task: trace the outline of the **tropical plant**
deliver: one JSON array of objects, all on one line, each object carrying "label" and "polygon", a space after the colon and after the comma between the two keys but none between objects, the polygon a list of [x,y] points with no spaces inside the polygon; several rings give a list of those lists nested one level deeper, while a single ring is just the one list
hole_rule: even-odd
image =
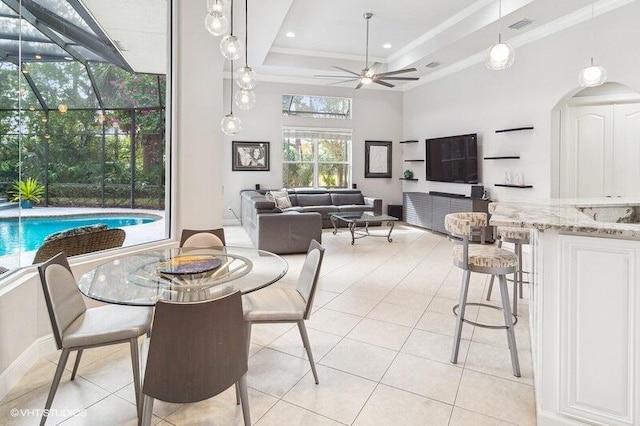
[{"label": "tropical plant", "polygon": [[41,198],[44,193],[44,186],[39,183],[36,178],[28,178],[25,180],[20,180],[15,182],[12,189],[11,194],[11,200],[16,202],[21,201],[29,201],[35,203],[39,203]]}]

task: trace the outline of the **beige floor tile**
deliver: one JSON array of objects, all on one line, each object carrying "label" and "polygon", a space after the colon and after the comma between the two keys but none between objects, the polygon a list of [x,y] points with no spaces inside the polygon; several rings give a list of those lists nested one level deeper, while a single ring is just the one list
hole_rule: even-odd
[{"label": "beige floor tile", "polygon": [[267,346],[271,343],[296,326],[294,323],[270,323],[268,324],[252,324],[251,333],[251,341],[260,346]]},{"label": "beige floor tile", "polygon": [[460,385],[455,405],[462,408],[522,426],[532,425],[536,424],[534,393],[533,387],[528,385],[465,369]]},{"label": "beige floor tile", "polygon": [[[506,333],[505,329],[488,329],[479,327],[475,327],[471,340],[477,342],[483,343],[503,348],[508,348]],[[525,350],[530,352],[531,348],[529,329],[523,324],[519,323],[514,328],[516,340],[516,344],[519,351]]]},{"label": "beige floor tile", "polygon": [[[239,426],[244,425],[241,405],[236,405],[236,396],[234,387],[232,386],[224,392],[209,399],[200,402],[189,404],[185,404],[165,419],[167,421],[176,426],[188,426],[198,425],[202,426],[215,425],[235,425]],[[256,390],[249,388],[248,393],[251,420],[253,425],[257,421],[279,400]]]},{"label": "beige floor tile", "polygon": [[249,359],[249,369],[247,379],[248,386],[272,396],[280,398],[292,388],[311,368],[309,362],[306,360],[283,353],[265,347],[265,349]]},{"label": "beige floor tile", "polygon": [[346,336],[362,319],[361,317],[353,315],[330,310],[328,309],[322,308],[315,312],[306,323],[307,328],[315,329],[340,336]]},{"label": "beige floor tile", "polygon": [[458,387],[463,369],[454,365],[442,363],[406,354],[401,353],[394,361],[382,380],[382,383],[449,404],[453,404],[455,400]]},{"label": "beige floor tile", "polygon": [[291,404],[281,400],[270,409],[256,424],[256,426],[283,426],[284,424],[293,425],[316,426],[338,426],[342,424],[328,418]]},{"label": "beige floor tile", "polygon": [[[109,426],[113,425],[132,426],[136,426],[138,422],[137,414],[135,404],[132,404],[114,395],[110,396],[89,407],[84,411],[69,419],[63,422],[62,425],[67,426]],[[158,417],[152,416],[151,424],[155,425],[162,420]]]},{"label": "beige floor tile", "polygon": [[[153,415],[159,418],[164,418],[174,412],[183,405],[181,404],[171,403],[158,400],[155,400],[153,407]],[[115,395],[127,401],[131,404],[135,405],[135,392],[134,387],[132,382],[131,384],[125,387],[114,394]]]},{"label": "beige floor tile", "polygon": [[390,425],[414,426],[447,425],[450,417],[452,406],[407,392],[380,384],[376,389],[355,421],[353,426],[385,426]]},{"label": "beige floor tile", "polygon": [[337,311],[365,317],[378,303],[378,301],[372,299],[368,299],[341,294],[332,300],[332,301],[325,305],[326,308]]},{"label": "beige floor tile", "polygon": [[393,360],[396,356],[398,352],[346,338],[345,338],[330,352],[322,359],[321,364],[371,380],[378,381],[380,380]]},{"label": "beige floor tile", "polygon": [[[444,280],[437,293],[438,296],[455,300],[459,299],[462,281],[457,279],[451,280]],[[484,291],[484,274],[478,274],[483,278],[481,281],[472,279],[470,282],[468,294],[468,302],[482,302]]]},{"label": "beige floor tile", "polygon": [[[458,304],[458,299],[452,299],[440,296],[434,296],[426,311],[436,312],[447,315],[451,315],[453,307]],[[476,306],[467,306],[465,316],[467,319],[476,320],[479,308]]]},{"label": "beige floor tile", "polygon": [[321,307],[325,305],[335,298],[339,293],[332,292],[318,289],[317,288],[314,296],[313,305],[317,307]]},{"label": "beige floor tile", "polygon": [[[401,352],[444,363],[449,363],[451,359],[453,343],[453,337],[431,332],[414,329],[401,351]],[[457,365],[461,366],[465,364],[470,341],[462,339],[460,345]]]},{"label": "beige floor tile", "polygon": [[0,405],[5,404],[42,386],[49,387],[53,379],[57,365],[53,363],[46,358],[43,358],[36,363],[19,382],[16,386],[14,386],[6,396],[0,401]]},{"label": "beige floor tile", "polygon": [[346,337],[356,340],[393,350],[398,351],[402,346],[411,332],[411,328],[385,322],[364,318]]},{"label": "beige floor tile", "polygon": [[117,351],[87,365],[79,368],[77,375],[105,389],[110,392],[115,392],[133,382],[132,362],[131,360],[130,349],[128,346],[122,348]]},{"label": "beige floor tile", "polygon": [[[415,326],[415,328],[449,336],[453,336],[455,332],[456,318],[452,312],[448,314],[443,314],[436,312],[429,311],[427,310]],[[462,329],[462,339],[471,340],[475,327],[465,323]]]},{"label": "beige floor tile", "polygon": [[454,407],[450,421],[449,426],[508,426],[512,424],[500,420],[477,413],[463,409],[459,407]]},{"label": "beige floor tile", "polygon": [[517,377],[513,376],[511,359],[509,349],[494,346],[476,342],[472,342],[470,346],[465,365],[466,368],[472,370],[501,377],[507,379],[525,383],[533,386],[533,376],[530,352],[525,350],[518,350],[519,362],[520,363],[521,377]]},{"label": "beige floor tile", "polygon": [[[297,325],[268,346],[269,348],[295,356],[304,359],[308,359],[307,354],[305,349]],[[340,336],[324,332],[307,327],[307,331],[314,359],[317,363],[321,359],[341,340]]]},{"label": "beige floor tile", "polygon": [[390,292],[391,288],[385,285],[380,286],[368,281],[366,277],[364,279],[359,281],[355,284],[346,290],[343,294],[346,295],[362,299],[370,299],[376,302],[382,301],[386,295]]},{"label": "beige floor tile", "polygon": [[432,296],[429,294],[420,293],[396,288],[390,291],[383,300],[383,301],[387,303],[419,309],[425,310],[432,300]]},{"label": "beige floor tile", "polygon": [[318,365],[318,373],[320,380],[320,384],[316,385],[311,377],[305,377],[289,392],[282,399],[298,406],[345,424],[351,424],[354,420],[375,388],[376,383],[362,378],[327,367]]},{"label": "beige floor tile", "polygon": [[421,317],[424,311],[424,308],[415,308],[388,303],[384,302],[380,302],[367,316],[368,318],[400,325],[409,327],[413,327]]}]

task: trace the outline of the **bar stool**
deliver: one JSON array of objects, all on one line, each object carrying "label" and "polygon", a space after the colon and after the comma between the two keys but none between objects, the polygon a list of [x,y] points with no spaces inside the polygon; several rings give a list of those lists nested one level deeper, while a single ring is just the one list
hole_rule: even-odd
[{"label": "bar stool", "polygon": [[[523,276],[523,260],[522,251],[523,245],[530,245],[529,234],[529,229],[506,227],[497,227],[498,244],[498,248],[501,248],[503,243],[510,243],[514,245],[514,252],[518,257],[518,267],[512,280],[506,279],[513,282],[513,314],[517,316],[518,309],[517,298],[523,299],[523,283],[529,283],[529,281],[524,281]],[[486,298],[488,302],[491,297],[495,276],[492,276],[490,282]],[[494,213],[497,203],[494,202],[489,204],[488,209],[490,214]]]},{"label": "bar stool", "polygon": [[[521,377],[515,337],[514,328],[517,318],[511,313],[506,276],[516,272],[518,261],[517,255],[509,251],[484,244],[484,232],[481,232],[481,245],[469,245],[469,238],[474,228],[484,228],[488,225],[487,213],[453,213],[445,216],[445,228],[451,235],[462,239],[462,244],[455,246],[453,251],[454,265],[464,270],[460,293],[459,304],[453,307],[453,311],[457,318],[453,346],[451,362],[456,365],[458,356],[463,323],[469,323],[483,328],[500,329],[506,329],[507,341],[509,346],[514,376]],[[471,272],[498,275],[502,301],[502,309],[492,305],[481,303],[467,303]],[[487,307],[503,311],[504,325],[488,325],[465,319],[465,310],[468,305]]]}]

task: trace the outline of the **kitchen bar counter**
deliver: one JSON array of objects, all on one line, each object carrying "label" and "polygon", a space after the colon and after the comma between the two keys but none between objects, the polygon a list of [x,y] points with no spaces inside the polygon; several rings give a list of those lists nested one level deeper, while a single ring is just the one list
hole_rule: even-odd
[{"label": "kitchen bar counter", "polygon": [[530,291],[529,317],[538,425],[640,425],[640,300],[640,199],[605,198],[592,200],[500,201],[490,220],[490,225],[526,228],[531,230],[532,267],[529,275]]}]

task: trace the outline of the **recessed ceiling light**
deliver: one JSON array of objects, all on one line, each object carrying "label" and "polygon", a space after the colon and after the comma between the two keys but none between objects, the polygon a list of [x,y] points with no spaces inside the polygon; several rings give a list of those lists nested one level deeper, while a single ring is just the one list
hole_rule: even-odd
[{"label": "recessed ceiling light", "polygon": [[287,38],[293,38],[297,35],[293,32],[291,31],[287,31],[289,32],[285,32],[287,33],[285,34]]},{"label": "recessed ceiling light", "polygon": [[386,49],[388,49],[392,48],[392,44],[388,43],[384,43],[382,47]]}]

